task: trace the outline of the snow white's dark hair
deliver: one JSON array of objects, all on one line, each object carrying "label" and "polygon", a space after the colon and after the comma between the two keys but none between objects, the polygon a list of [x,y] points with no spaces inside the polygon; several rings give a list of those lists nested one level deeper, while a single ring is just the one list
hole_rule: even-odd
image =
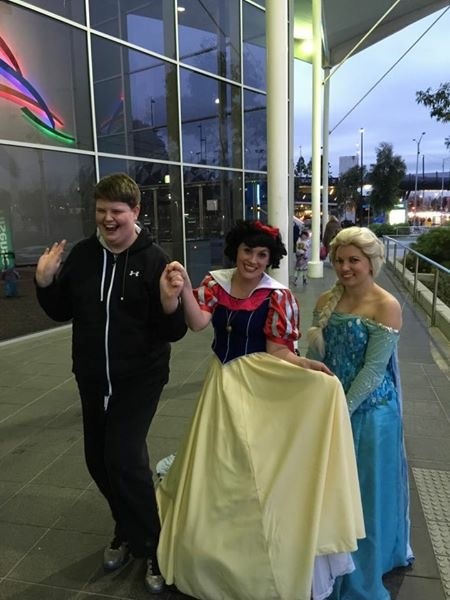
[{"label": "snow white's dark hair", "polygon": [[273,268],[278,268],[281,260],[287,253],[286,249],[283,243],[278,229],[264,224],[259,221],[249,221],[239,220],[226,236],[224,254],[234,263],[236,262],[238,247],[243,243],[250,247],[265,247],[269,249],[270,253],[270,261],[269,266]]}]

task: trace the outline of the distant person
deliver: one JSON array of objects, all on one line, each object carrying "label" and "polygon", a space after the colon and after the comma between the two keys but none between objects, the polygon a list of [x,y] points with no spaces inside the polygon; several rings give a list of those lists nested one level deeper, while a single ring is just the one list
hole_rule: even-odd
[{"label": "distant person", "polygon": [[10,265],[2,270],[1,274],[1,278],[4,283],[4,293],[6,298],[13,298],[18,296],[18,280],[20,279],[20,275],[14,265]]},{"label": "distant person", "polygon": [[150,593],[163,592],[164,582],[160,574],[156,554],[160,531],[160,525],[146,442],[146,437],[162,391],[169,377],[170,342],[180,339],[187,332],[181,307],[174,306],[171,314],[165,314],[161,303],[159,281],[168,261],[160,247],[153,243],[149,234],[136,223],[140,209],[140,190],[134,180],[121,172],[102,178],[94,188],[96,230],[92,236],[75,245],[58,274],[66,242],[54,243],[39,259],[35,276],[38,301],[49,317],[57,321],[73,320],[73,342],[72,347],[73,369],[80,393],[83,416],[85,454],[88,470],[110,507],[115,524],[114,538],[104,552],[103,563],[105,570],[112,571],[124,566],[130,555],[147,560],[145,584]]},{"label": "distant person", "polygon": [[349,219],[345,219],[341,222],[342,228],[347,228],[353,226],[354,226],[354,222]]},{"label": "distant person", "polygon": [[322,243],[324,247],[326,252],[325,256],[328,256],[330,244],[333,239],[336,235],[342,228],[339,221],[337,217],[331,214],[327,223],[324,230],[322,238]]},{"label": "distant person", "polygon": [[296,245],[296,258],[294,278],[294,284],[296,285],[301,275],[303,285],[307,285],[307,277],[308,263],[310,259],[310,254],[311,242],[309,233],[305,228],[301,233]]},{"label": "distant person", "polygon": [[297,241],[299,239],[301,231],[303,230],[304,225],[301,219],[297,217],[294,214],[293,221],[293,250],[295,254]]},{"label": "distant person", "polygon": [[352,554],[356,567],[355,571],[337,580],[331,599],[336,600],[389,600],[390,596],[382,581],[383,575],[394,568],[407,566],[413,558],[409,542],[409,509],[408,470],[404,446],[401,391],[397,353],[397,347],[402,321],[401,307],[397,299],[373,281],[381,269],[384,253],[384,245],[369,228],[350,227],[339,232],[331,243],[330,258],[339,279],[334,286],[318,298],[314,314],[313,326],[308,333],[309,344],[307,356],[323,361],[339,378],[344,388],[352,425],[364,513],[366,538],[358,541],[358,550]]}]

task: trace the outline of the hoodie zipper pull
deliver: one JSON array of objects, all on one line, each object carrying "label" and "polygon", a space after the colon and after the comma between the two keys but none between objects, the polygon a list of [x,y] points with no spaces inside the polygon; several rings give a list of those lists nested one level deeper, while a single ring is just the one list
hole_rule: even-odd
[{"label": "hoodie zipper pull", "polygon": [[122,301],[124,301],[125,291],[125,282],[126,274],[128,263],[129,251],[129,247],[126,252],[122,277],[122,291],[120,299]]}]

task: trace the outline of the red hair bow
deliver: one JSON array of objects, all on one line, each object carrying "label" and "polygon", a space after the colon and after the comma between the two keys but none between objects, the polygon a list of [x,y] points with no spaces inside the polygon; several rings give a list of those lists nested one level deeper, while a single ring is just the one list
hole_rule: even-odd
[{"label": "red hair bow", "polygon": [[276,240],[279,235],[279,228],[269,226],[264,224],[261,221],[257,220],[253,222],[253,227],[267,234]]}]

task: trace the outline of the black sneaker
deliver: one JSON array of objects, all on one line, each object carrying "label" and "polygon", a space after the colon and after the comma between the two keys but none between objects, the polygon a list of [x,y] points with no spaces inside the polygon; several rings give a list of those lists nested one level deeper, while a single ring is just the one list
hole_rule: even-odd
[{"label": "black sneaker", "polygon": [[128,543],[116,537],[115,537],[109,546],[104,549],[103,566],[106,571],[114,571],[120,568],[126,564],[129,558],[130,554]]},{"label": "black sneaker", "polygon": [[156,557],[147,559],[147,566],[145,576],[145,586],[148,592],[152,594],[158,594],[163,592],[165,587],[165,583],[160,571]]}]

